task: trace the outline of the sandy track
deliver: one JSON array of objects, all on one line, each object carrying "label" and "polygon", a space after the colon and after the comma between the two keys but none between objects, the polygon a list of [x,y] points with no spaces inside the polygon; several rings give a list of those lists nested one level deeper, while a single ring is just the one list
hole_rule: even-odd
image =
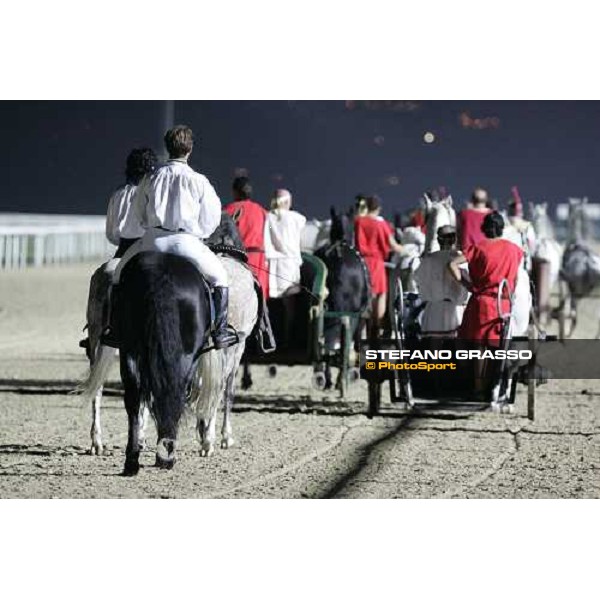
[{"label": "sandy track", "polygon": [[[536,422],[525,420],[523,391],[519,395],[516,415],[506,416],[450,410],[414,414],[408,417],[394,414],[369,421],[362,414],[366,407],[366,387],[359,381],[345,402],[310,388],[310,371],[305,368],[281,368],[276,379],[268,379],[264,368],[254,368],[255,388],[239,396],[234,422],[237,445],[229,450],[218,450],[212,459],[200,459],[191,414],[182,427],[179,461],[172,473],[155,470],[152,447],[143,454],[141,475],[132,479],[120,477],[126,441],[126,418],[120,396],[106,397],[102,419],[107,453],[99,458],[88,455],[90,408],[66,392],[87,366],[78,348],[91,265],[0,274],[0,497],[214,497],[309,498],[468,497],[596,497],[600,496],[600,381],[554,381],[540,389]],[[597,330],[597,300],[582,305],[581,330]],[[151,426],[147,438],[155,439]]]}]

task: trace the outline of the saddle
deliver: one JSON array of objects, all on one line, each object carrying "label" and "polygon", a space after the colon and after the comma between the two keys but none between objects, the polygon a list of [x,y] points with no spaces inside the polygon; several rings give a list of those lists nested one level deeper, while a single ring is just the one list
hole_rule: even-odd
[{"label": "saddle", "polygon": [[221,243],[219,244],[207,244],[207,246],[213,253],[231,257],[245,264],[249,263],[248,262],[248,256],[246,251],[231,245]]}]

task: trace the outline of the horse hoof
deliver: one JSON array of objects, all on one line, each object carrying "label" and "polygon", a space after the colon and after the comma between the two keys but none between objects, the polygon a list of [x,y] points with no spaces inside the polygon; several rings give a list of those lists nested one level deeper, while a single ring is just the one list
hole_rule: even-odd
[{"label": "horse hoof", "polygon": [[211,457],[214,453],[214,448],[213,444],[207,444],[201,448],[200,452],[200,456],[203,457]]},{"label": "horse hoof", "polygon": [[313,374],[312,381],[312,386],[318,390],[324,390],[326,385],[326,378],[324,374],[325,373],[318,372]]},{"label": "horse hoof", "polygon": [[100,456],[104,454],[104,449],[102,444],[101,443],[93,442],[91,447],[90,449],[90,453],[92,456],[97,455],[95,456]]},{"label": "horse hoof", "polygon": [[166,470],[172,470],[175,464],[175,458],[171,458],[167,459],[160,457],[157,452],[155,463],[155,467]]},{"label": "horse hoof", "polygon": [[135,460],[126,460],[122,474],[122,475],[127,477],[136,476],[138,473],[140,468],[139,461]]},{"label": "horse hoof", "polygon": [[221,448],[224,449],[228,449],[234,446],[235,442],[233,438],[224,438],[221,442]]},{"label": "horse hoof", "polygon": [[166,438],[161,438],[157,445],[155,466],[164,469],[172,469],[175,463],[175,448],[176,444],[174,439]]},{"label": "horse hoof", "polygon": [[359,368],[355,367],[351,367],[348,372],[348,376],[350,383],[354,383],[358,381],[360,378],[360,372]]}]

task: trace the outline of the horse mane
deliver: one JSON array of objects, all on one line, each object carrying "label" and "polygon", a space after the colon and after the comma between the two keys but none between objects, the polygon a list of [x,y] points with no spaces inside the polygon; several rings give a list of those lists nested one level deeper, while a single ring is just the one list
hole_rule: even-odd
[{"label": "horse mane", "polygon": [[237,249],[245,251],[246,249],[243,243],[238,229],[234,219],[228,212],[222,210],[220,224],[206,241],[207,244],[216,245],[231,246]]}]

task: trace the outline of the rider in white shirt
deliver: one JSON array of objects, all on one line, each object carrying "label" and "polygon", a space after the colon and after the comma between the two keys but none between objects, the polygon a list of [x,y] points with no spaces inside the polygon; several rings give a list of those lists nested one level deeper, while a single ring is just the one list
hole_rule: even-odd
[{"label": "rider in white shirt", "polygon": [[135,241],[143,236],[145,231],[138,219],[132,216],[132,204],[138,185],[145,175],[153,173],[156,167],[157,158],[153,150],[147,148],[133,149],[127,157],[126,170],[126,183],[118,188],[109,199],[106,222],[106,236],[110,243],[118,247],[115,258],[121,258],[125,252]]},{"label": "rider in white shirt", "polygon": [[[187,163],[193,148],[193,134],[191,128],[184,126],[176,126],[165,134],[165,143],[169,156],[168,162],[152,174],[141,181],[134,198],[130,217],[144,229],[143,237],[126,251],[115,272],[114,284],[118,284],[123,267],[132,257],[141,252],[150,251],[172,253],[186,258],[192,262],[212,287],[215,306],[215,319],[213,341],[216,348],[223,348],[238,342],[237,334],[227,327],[228,297],[228,279],[226,270],[219,258],[204,244],[203,239],[208,238],[220,224],[221,214],[221,202],[214,189],[206,177],[194,171]],[[109,334],[109,341],[115,343]]]}]

